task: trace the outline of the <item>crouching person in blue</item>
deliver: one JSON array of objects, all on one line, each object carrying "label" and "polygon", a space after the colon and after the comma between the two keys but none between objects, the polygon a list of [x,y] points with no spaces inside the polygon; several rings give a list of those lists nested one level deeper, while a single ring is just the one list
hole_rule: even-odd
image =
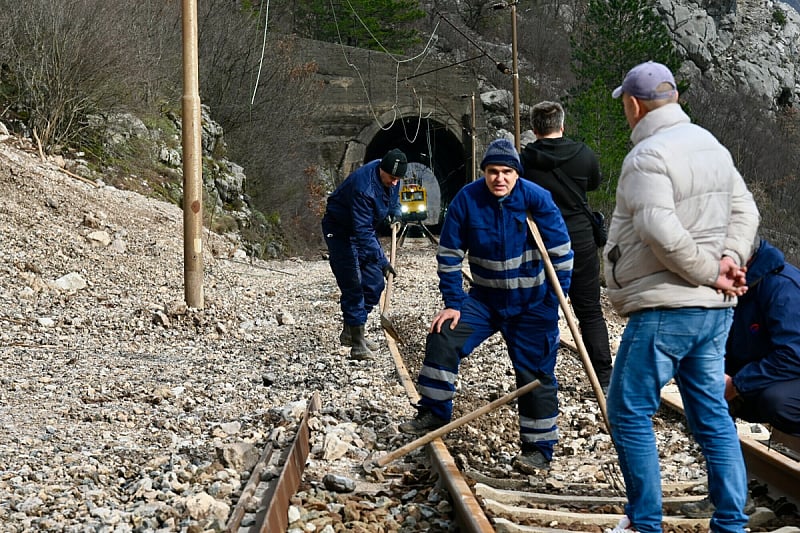
[{"label": "crouching person in blue", "polygon": [[[554,371],[559,340],[558,319],[558,297],[546,278],[543,261],[528,228],[526,217],[529,211],[538,227],[564,292],[569,289],[573,254],[565,223],[549,192],[534,183],[518,179],[524,171],[514,146],[506,139],[491,142],[481,163],[484,178],[468,184],[457,193],[450,205],[443,225],[437,254],[439,285],[445,308],[434,317],[426,342],[425,357],[418,379],[418,389],[421,397],[416,418],[399,425],[401,432],[423,434],[446,424],[452,416],[455,387],[460,362],[484,341],[498,331],[502,333],[515,371],[517,388],[538,379],[542,384],[518,399],[522,453],[515,460],[516,467],[527,473],[549,466],[558,437],[556,421],[558,412],[557,385]],[[463,290],[462,263],[467,255],[474,284],[467,295]]]},{"label": "crouching person in blue", "polygon": [[[747,263],[746,282],[749,290],[739,297],[726,343],[725,360],[725,396],[732,416],[751,422],[768,424],[785,433],[800,437],[800,314],[796,311],[800,303],[800,270],[786,261],[783,252],[765,240],[757,238],[754,247],[754,251]],[[709,497],[698,501],[684,504],[680,509],[681,513],[692,518],[710,518],[716,509]],[[755,503],[748,497],[744,513],[750,515],[755,511]]]},{"label": "crouching person in blue", "polygon": [[343,316],[343,329],[340,335],[341,345],[351,346],[350,359],[368,360],[379,346],[365,337],[365,325],[369,314],[379,301],[389,274],[397,275],[393,267],[389,262],[378,238],[377,229],[389,214],[399,219],[401,213],[398,196],[399,182],[405,175],[407,168],[406,155],[398,149],[388,151],[382,159],[369,162],[353,172],[328,198],[326,212],[322,220],[322,230],[328,249],[330,266],[341,292],[340,305]]},{"label": "crouching person in blue", "polygon": [[748,291],[738,300],[726,346],[725,362],[726,380],[725,396],[729,403],[731,414],[750,422],[766,423],[785,433],[800,436],[800,312],[800,269],[786,262],[783,252],[762,239],[756,242],[755,251],[748,262],[746,275]]}]

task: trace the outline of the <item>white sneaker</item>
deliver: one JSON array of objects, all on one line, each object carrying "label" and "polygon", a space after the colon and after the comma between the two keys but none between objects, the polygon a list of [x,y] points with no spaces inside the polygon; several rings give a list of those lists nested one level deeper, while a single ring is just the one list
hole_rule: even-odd
[{"label": "white sneaker", "polygon": [[605,529],[603,533],[633,533],[637,531],[633,528],[631,523],[628,517],[624,516],[619,522],[617,526],[613,529],[609,528]]}]

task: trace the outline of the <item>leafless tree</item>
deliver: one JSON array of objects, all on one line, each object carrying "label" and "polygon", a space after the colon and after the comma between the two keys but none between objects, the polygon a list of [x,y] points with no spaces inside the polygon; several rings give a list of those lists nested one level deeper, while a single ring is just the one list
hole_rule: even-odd
[{"label": "leafless tree", "polygon": [[800,197],[800,154],[796,148],[800,142],[800,118],[791,108],[768,112],[769,103],[748,94],[715,91],[711,88],[698,85],[690,88],[686,95],[693,120],[711,131],[730,151],[738,168],[756,198],[762,218],[760,230],[782,249],[795,264],[800,260],[800,227],[787,221],[795,221]]},{"label": "leafless tree", "polygon": [[[318,220],[312,210],[315,173],[307,170],[318,164],[317,149],[309,144],[310,132],[316,123],[317,99],[319,83],[315,78],[316,64],[294,60],[294,39],[288,36],[269,35],[265,43],[263,13],[240,11],[232,14],[227,1],[217,0],[206,3],[200,15],[202,99],[209,105],[224,128],[231,158],[244,166],[249,182],[248,190],[257,208],[267,214],[278,216],[288,235],[302,235],[294,243],[295,248],[302,248],[304,239],[319,240]],[[313,226],[313,234],[306,230]]]},{"label": "leafless tree", "polygon": [[123,106],[140,97],[142,86],[151,81],[145,74],[156,72],[152,50],[142,46],[146,36],[131,30],[147,28],[138,18],[147,2],[130,6],[124,3],[95,0],[33,0],[22,2],[3,0],[0,4],[0,62],[3,66],[2,86],[7,100],[13,103],[9,108],[35,132],[48,152],[56,145],[80,139],[86,131],[85,115],[102,110],[110,110]]}]

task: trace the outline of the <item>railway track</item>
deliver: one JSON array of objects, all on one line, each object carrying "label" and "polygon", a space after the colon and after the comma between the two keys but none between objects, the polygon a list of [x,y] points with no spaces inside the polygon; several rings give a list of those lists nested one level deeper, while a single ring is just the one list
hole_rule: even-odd
[{"label": "railway track", "polygon": [[[562,473],[545,473],[541,476],[523,476],[498,467],[493,458],[482,465],[466,452],[480,446],[481,430],[469,427],[459,428],[390,464],[385,471],[379,469],[365,475],[382,487],[386,486],[385,472],[391,483],[400,483],[414,464],[423,464],[431,473],[427,480],[416,475],[417,482],[440,485],[447,490],[452,508],[450,525],[441,528],[399,529],[403,531],[525,532],[600,531],[616,524],[622,516],[625,500],[621,476],[614,462],[607,459],[610,437],[584,435],[582,429],[571,431],[569,416],[578,416],[572,412],[562,414],[560,425],[566,429],[560,455],[575,454],[597,455],[601,470],[594,478],[573,480]],[[800,531],[796,504],[800,485],[799,448],[796,440],[773,432],[770,440],[742,434],[741,440],[751,479],[751,493],[758,507],[751,516],[750,531],[772,531],[788,526],[783,532]],[[310,432],[307,425],[300,424],[291,452],[272,453],[272,458],[261,460],[274,463],[270,468],[255,468],[226,529],[231,532],[284,531],[293,520],[290,511],[291,496],[301,483]],[[665,530],[692,533],[707,530],[709,520],[687,518],[679,514],[680,504],[705,498],[705,478],[687,474],[686,480],[664,479]],[[568,331],[563,332],[561,360],[568,366],[559,377],[564,394],[575,394],[583,398],[586,412],[595,402],[575,359],[564,355],[576,352]],[[398,380],[412,403],[418,400],[415,383],[406,367],[417,365],[409,355],[420,351],[418,346],[399,345],[387,334],[386,341],[395,364]],[[682,411],[677,392],[667,387],[663,395],[662,424],[673,426],[681,424]],[[276,461],[282,473],[265,482],[262,472],[275,467]],[[498,414],[514,420],[516,415],[513,407],[506,407]],[[678,453],[669,460],[691,462],[691,455]],[[312,396],[304,420],[312,416],[316,403]],[[396,531],[376,525],[359,531]],[[585,383],[570,384],[570,375]],[[601,429],[604,421],[597,419],[593,425]],[[485,403],[485,396],[479,396],[475,403]],[[469,394],[467,390],[459,392],[462,399]],[[596,417],[596,412],[580,416]],[[382,498],[379,489],[374,499]],[[326,531],[349,531],[335,528]],[[363,492],[361,498],[371,497]]]},{"label": "railway track", "polygon": [[[499,479],[470,468],[459,468],[444,438],[438,438],[425,446],[426,460],[436,479],[450,493],[455,531],[474,532],[528,532],[599,531],[616,523],[622,516],[625,499],[621,481],[609,473],[607,486],[591,488],[573,485],[574,494],[554,493],[547,480]],[[230,532],[263,532],[286,531],[290,520],[289,506],[292,496],[300,484],[309,447],[308,420],[320,406],[319,394],[314,393],[311,397],[291,447],[288,451],[275,450],[270,446],[264,452],[234,510],[226,530]],[[750,531],[772,531],[788,526],[787,531],[800,531],[797,513],[788,512],[783,520],[776,515],[776,510],[790,511],[798,494],[791,489],[800,479],[799,449],[795,438],[777,434],[770,440],[758,440],[751,436],[743,436],[741,440],[751,478],[758,480],[751,487],[759,503],[771,502],[773,508],[761,504],[752,516]],[[679,514],[680,504],[705,497],[695,490],[703,481],[693,480],[683,483],[668,483],[664,485],[665,528],[679,533],[705,531],[709,520],[688,518]],[[413,380],[407,371],[398,346],[390,336],[386,339],[394,359],[399,380],[412,401],[419,400]],[[677,415],[683,413],[677,391],[667,387],[663,395],[664,405]],[[276,461],[281,465],[281,474],[266,482],[262,481],[263,471]],[[562,342],[569,349],[574,349],[566,332]]]}]

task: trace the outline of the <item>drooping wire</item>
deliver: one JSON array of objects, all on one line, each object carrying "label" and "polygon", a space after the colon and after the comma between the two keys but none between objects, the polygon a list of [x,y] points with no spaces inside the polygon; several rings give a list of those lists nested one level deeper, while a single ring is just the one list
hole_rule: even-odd
[{"label": "drooping wire", "polygon": [[[346,62],[357,74],[365,94],[370,111],[378,126],[382,130],[387,131],[392,128],[398,117],[399,85],[399,69],[401,64],[412,61],[429,54],[439,25],[438,21],[423,50],[415,56],[405,59],[400,59],[390,52],[386,48],[369,29],[350,2],[346,0],[347,5],[352,12],[356,19],[376,43],[381,50],[396,62],[395,87],[395,100],[392,106],[393,114],[392,119],[386,127],[382,125],[369,95],[365,81],[357,65],[350,61],[345,51],[334,4],[332,0],[330,4],[339,43]],[[416,139],[422,119],[422,100],[417,96],[416,91],[412,88],[415,97],[419,102],[419,108],[417,132],[411,141],[406,133],[406,139],[412,142]],[[405,124],[403,124],[404,129],[405,133]]]},{"label": "drooping wire", "polygon": [[[262,48],[258,71],[254,87],[251,101],[251,105],[255,104],[254,103],[262,69],[265,55],[265,51],[267,39],[268,16],[269,8],[269,0],[267,0],[267,5],[265,13],[264,24],[264,32],[263,37]],[[259,7],[259,11],[263,6],[263,0],[262,1]]]}]

